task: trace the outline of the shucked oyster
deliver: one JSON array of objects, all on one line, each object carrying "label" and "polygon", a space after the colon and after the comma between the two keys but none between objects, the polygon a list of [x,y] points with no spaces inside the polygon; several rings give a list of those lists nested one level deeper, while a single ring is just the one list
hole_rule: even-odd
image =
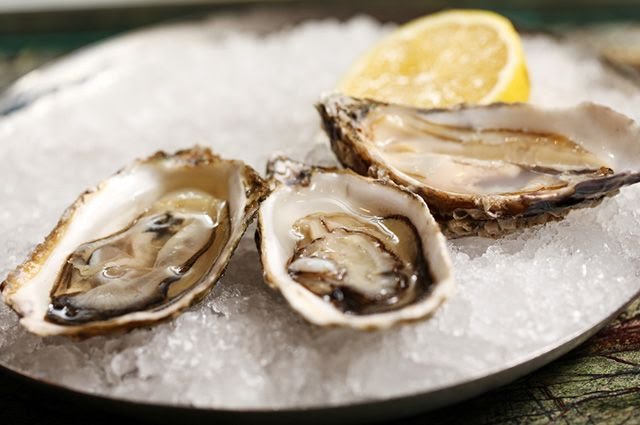
[{"label": "shucked oyster", "polygon": [[84,194],[66,211],[57,226],[26,262],[17,268],[1,286],[3,298],[21,317],[21,322],[29,331],[42,335],[66,334],[73,335],[89,335],[119,328],[128,328],[152,323],[175,315],[204,296],[221,275],[230,257],[267,190],[266,185],[252,169],[239,161],[222,160],[207,149],[195,148],[171,155],[159,153],[131,165]]},{"label": "shucked oyster", "polygon": [[452,293],[453,285],[450,263],[443,237],[424,202],[420,198],[390,182],[383,182],[361,177],[347,170],[313,168],[284,159],[270,162],[269,173],[280,182],[261,206],[259,212],[257,237],[266,283],[281,292],[293,308],[309,321],[319,325],[339,325],[362,329],[386,328],[397,322],[418,319],[430,314]]},{"label": "shucked oyster", "polygon": [[526,104],[498,104],[486,106],[465,106],[450,110],[423,110],[333,94],[317,105],[334,151],[343,164],[361,174],[389,178],[424,198],[445,232],[449,236],[479,235],[496,236],[522,227],[562,218],[572,209],[597,205],[604,197],[616,194],[620,187],[640,181],[640,128],[630,119],[606,107],[588,103],[565,109],[546,109]]}]

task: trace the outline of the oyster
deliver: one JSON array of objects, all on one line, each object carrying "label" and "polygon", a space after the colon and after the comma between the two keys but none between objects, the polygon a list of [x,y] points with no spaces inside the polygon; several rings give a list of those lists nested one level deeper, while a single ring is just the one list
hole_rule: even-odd
[{"label": "oyster", "polygon": [[137,161],[82,195],[66,211],[55,228],[29,259],[10,274],[0,288],[4,301],[22,317],[20,321],[29,331],[42,335],[91,335],[115,329],[146,325],[174,316],[204,296],[221,275],[232,253],[268,190],[264,181],[249,167],[239,161],[223,160],[207,149],[193,148],[170,155],[160,152],[146,159]]},{"label": "oyster", "polygon": [[422,199],[392,183],[362,177],[350,171],[306,166],[283,158],[270,161],[268,173],[273,177],[274,189],[259,209],[256,238],[267,284],[281,292],[291,306],[310,322],[320,325],[338,325],[361,329],[384,329],[400,321],[415,320],[431,314],[452,292],[454,286],[450,262],[443,236]]},{"label": "oyster", "polygon": [[361,174],[390,179],[424,198],[447,236],[481,235],[495,237],[519,228],[562,218],[572,209],[597,205],[604,197],[616,194],[620,187],[640,181],[640,127],[630,119],[604,106],[588,103],[565,109],[548,109],[526,104],[497,104],[486,106],[463,106],[450,110],[425,110],[332,94],[317,105],[334,152],[343,164]]}]

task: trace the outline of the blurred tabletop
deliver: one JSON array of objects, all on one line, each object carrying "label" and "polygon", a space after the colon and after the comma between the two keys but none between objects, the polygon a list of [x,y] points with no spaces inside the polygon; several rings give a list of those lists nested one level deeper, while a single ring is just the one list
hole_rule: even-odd
[{"label": "blurred tabletop", "polygon": [[[532,424],[548,423],[587,424],[640,424],[640,300],[636,300],[622,315],[582,346],[547,366],[511,384],[471,400],[415,417],[401,420],[396,424],[505,424],[509,423]],[[111,412],[95,410],[0,371],[0,418],[4,424],[66,424],[111,424],[121,421],[127,422],[127,418]],[[64,53],[82,45],[114,34],[118,30],[99,30],[79,33],[62,33],[55,36],[0,34],[0,93],[16,78]],[[631,78],[638,80],[637,72],[640,67],[640,29],[606,25],[579,35],[600,50],[603,56]]]}]

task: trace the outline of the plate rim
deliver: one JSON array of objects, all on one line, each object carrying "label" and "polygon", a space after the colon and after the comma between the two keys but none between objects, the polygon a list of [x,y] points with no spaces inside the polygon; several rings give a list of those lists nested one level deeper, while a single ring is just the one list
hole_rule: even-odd
[{"label": "plate rim", "polygon": [[[550,343],[518,360],[509,362],[506,367],[493,369],[483,374],[448,385],[439,386],[427,391],[416,391],[385,398],[371,398],[349,403],[326,405],[309,405],[292,408],[244,408],[202,407],[185,404],[176,404],[128,399],[90,392],[51,381],[10,367],[0,361],[0,371],[51,391],[61,392],[67,396],[83,399],[93,404],[114,406],[118,412],[140,417],[149,417],[144,411],[160,411],[168,415],[166,419],[185,414],[206,417],[248,418],[253,417],[262,419],[271,418],[278,421],[299,420],[303,415],[308,423],[323,423],[330,419],[341,422],[356,418],[360,421],[364,419],[376,419],[380,420],[404,417],[426,412],[469,399],[488,391],[509,383],[544,366],[580,345],[616,318],[632,303],[640,296],[640,289],[602,320],[588,328],[575,331],[554,343]],[[316,417],[319,412],[326,416],[320,418]]]}]

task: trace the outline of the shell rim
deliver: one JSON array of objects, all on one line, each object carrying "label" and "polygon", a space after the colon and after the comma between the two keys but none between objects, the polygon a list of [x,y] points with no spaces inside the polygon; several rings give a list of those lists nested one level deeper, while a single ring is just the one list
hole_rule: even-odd
[{"label": "shell rim", "polygon": [[[379,158],[369,154],[367,148],[367,129],[361,124],[364,118],[374,108],[392,106],[427,113],[450,112],[473,109],[482,109],[508,107],[538,107],[531,104],[520,102],[511,103],[499,102],[483,105],[460,104],[450,108],[417,108],[366,98],[358,98],[335,92],[323,95],[315,107],[321,116],[325,130],[329,136],[332,149],[342,164],[364,175],[386,177],[418,194],[428,201],[433,210],[445,220],[449,220],[453,211],[458,209],[478,212],[485,216],[474,221],[489,221],[497,219],[511,219],[536,215],[526,213],[530,208],[543,204],[554,204],[573,196],[585,181],[554,190],[519,194],[476,195],[456,193],[423,185],[417,186]],[[621,180],[640,181],[640,171],[634,172],[623,170],[599,179],[602,182],[613,182],[617,183]],[[582,102],[577,107],[582,108],[597,107],[624,120],[626,124],[640,129],[633,119],[606,106],[590,102]],[[599,191],[581,199],[593,199],[605,197],[606,193]],[[349,150],[346,154],[338,153],[341,144]],[[349,157],[356,155],[361,164],[355,164]],[[618,189],[626,183],[616,185]],[[349,119],[345,120],[345,113]],[[567,108],[556,108],[562,110]]]},{"label": "shell rim", "polygon": [[269,192],[266,183],[253,168],[241,161],[233,159],[227,160],[216,154],[209,147],[195,146],[191,148],[179,150],[172,154],[164,151],[158,151],[146,158],[137,159],[98,183],[97,185],[82,192],[74,202],[66,208],[55,226],[44,239],[27,255],[26,259],[7,275],[0,285],[0,293],[2,300],[20,317],[20,321],[29,316],[22,313],[12,298],[23,285],[39,272],[41,264],[46,262],[67,230],[77,211],[99,193],[111,178],[132,173],[140,166],[168,163],[173,167],[186,169],[226,162],[234,164],[241,176],[246,198],[242,218],[238,224],[237,236],[232,234],[227,242],[229,252],[218,257],[211,267],[222,264],[219,274],[206,284],[202,281],[191,291],[186,293],[173,303],[174,309],[156,319],[133,319],[120,323],[121,318],[140,312],[133,312],[107,319],[79,325],[66,326],[58,325],[61,332],[38,332],[28,327],[29,332],[43,336],[54,335],[64,335],[82,338],[146,326],[170,320],[181,314],[184,310],[197,303],[212,289],[224,273],[233,253],[256,214],[259,205]]},{"label": "shell rim", "polygon": [[[346,175],[356,178],[364,184],[370,184],[390,188],[407,197],[410,201],[420,206],[426,214],[428,237],[437,239],[435,243],[438,247],[438,252],[433,253],[423,247],[423,258],[431,269],[433,265],[432,256],[439,256],[446,269],[446,275],[438,281],[432,273],[433,282],[429,293],[411,305],[417,305],[435,301],[433,307],[424,312],[418,312],[406,317],[401,315],[403,308],[386,312],[364,315],[350,315],[340,311],[328,302],[323,308],[330,309],[338,313],[337,318],[326,321],[315,321],[313,317],[293,306],[289,299],[290,295],[287,291],[282,290],[275,273],[271,268],[266,257],[264,230],[266,226],[263,214],[264,203],[260,206],[257,216],[256,242],[263,271],[263,279],[268,286],[277,291],[285,298],[290,308],[307,321],[315,326],[328,327],[345,327],[365,331],[371,331],[384,330],[399,325],[428,319],[454,294],[456,285],[453,271],[453,267],[445,239],[438,225],[432,215],[425,201],[419,196],[407,189],[389,180],[377,179],[360,175],[349,169],[341,169],[332,167],[312,166],[292,161],[283,156],[276,156],[270,161],[268,168],[276,161],[288,161],[304,168],[305,174],[311,180],[316,174],[331,174]],[[276,196],[279,191],[296,184],[289,185],[281,182],[272,177],[271,182],[275,186],[265,201],[272,196]],[[305,288],[302,288],[313,296],[318,297]]]}]

